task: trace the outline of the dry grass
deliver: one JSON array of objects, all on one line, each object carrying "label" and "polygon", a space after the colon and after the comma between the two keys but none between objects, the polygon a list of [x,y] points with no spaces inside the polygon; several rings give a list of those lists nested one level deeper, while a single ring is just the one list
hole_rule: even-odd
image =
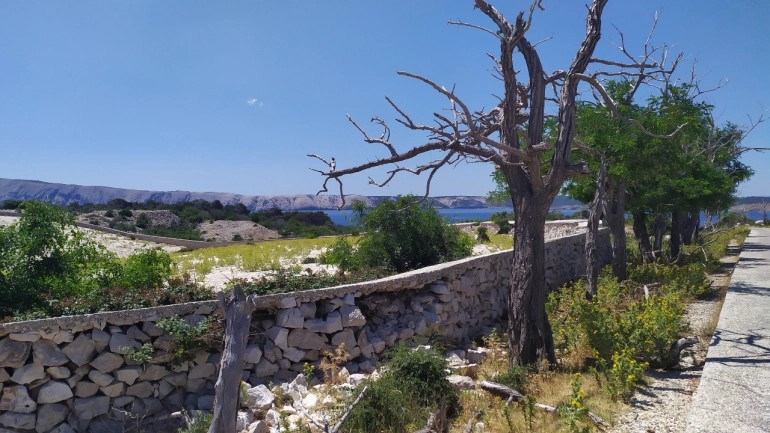
[{"label": "dry grass", "polygon": [[[558,413],[549,413],[533,407],[525,402],[516,402],[507,407],[504,400],[481,389],[460,392],[461,412],[454,419],[449,429],[449,433],[463,433],[468,422],[478,410],[481,414],[479,421],[484,423],[484,432],[492,433],[545,432],[566,432],[570,430]],[[519,391],[528,396],[532,402],[542,403],[557,407],[569,401],[572,392],[571,385],[575,371],[573,366],[584,366],[587,357],[587,353],[574,353],[569,360],[560,360],[560,365],[555,369],[551,369],[544,365],[537,368],[535,372],[529,375],[527,385]],[[625,410],[626,406],[620,402],[613,401],[599,380],[598,375],[587,373],[582,375],[582,385],[586,407],[592,412],[608,422]],[[484,339],[484,346],[491,350],[486,359],[478,368],[478,377],[494,381],[494,375],[507,371],[508,365],[505,340],[498,334],[494,333]],[[589,420],[587,426],[593,427]]]}]

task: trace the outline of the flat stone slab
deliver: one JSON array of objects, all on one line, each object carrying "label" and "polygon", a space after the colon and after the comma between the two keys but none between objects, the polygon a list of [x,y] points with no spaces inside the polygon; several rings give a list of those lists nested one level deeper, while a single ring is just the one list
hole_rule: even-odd
[{"label": "flat stone slab", "polygon": [[767,432],[770,427],[770,228],[753,228],[744,245],[730,283],[717,327],[709,348],[700,383],[694,397],[687,424],[686,433],[718,433],[722,432],[737,433]]}]

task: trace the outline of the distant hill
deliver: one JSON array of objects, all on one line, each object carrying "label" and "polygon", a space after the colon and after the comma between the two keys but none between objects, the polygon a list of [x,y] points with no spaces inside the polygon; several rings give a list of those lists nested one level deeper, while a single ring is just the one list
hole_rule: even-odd
[{"label": "distant hill", "polygon": [[[284,210],[321,210],[336,209],[340,201],[337,195],[315,195],[311,194],[270,196],[262,195],[245,195],[229,193],[176,191],[152,191],[116,188],[101,186],[88,186],[52,183],[30,180],[0,179],[0,202],[8,199],[27,200],[33,199],[65,206],[75,202],[82,204],[102,204],[118,198],[131,202],[155,201],[165,203],[173,203],[200,200],[212,201],[217,200],[224,204],[234,204],[241,203],[252,211],[276,208]],[[440,196],[431,198],[431,204],[437,208],[482,208],[489,207],[484,196]],[[346,197],[348,205],[354,200],[361,200],[370,205],[375,205],[381,201],[393,198],[392,196],[372,196],[350,195]],[[557,197],[553,209],[581,207],[581,203],[566,197]]]}]

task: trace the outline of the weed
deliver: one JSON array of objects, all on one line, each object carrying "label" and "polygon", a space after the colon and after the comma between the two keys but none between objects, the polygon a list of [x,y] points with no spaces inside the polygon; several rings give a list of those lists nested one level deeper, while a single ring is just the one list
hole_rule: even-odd
[{"label": "weed", "polygon": [[152,344],[148,343],[144,343],[140,349],[134,349],[128,352],[125,356],[127,360],[133,363],[138,364],[145,364],[149,362],[153,359],[154,348]]}]

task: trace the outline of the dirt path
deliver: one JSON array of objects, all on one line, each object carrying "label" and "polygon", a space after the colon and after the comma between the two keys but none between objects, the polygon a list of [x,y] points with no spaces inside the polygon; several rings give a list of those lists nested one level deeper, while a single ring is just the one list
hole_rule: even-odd
[{"label": "dirt path", "polygon": [[725,257],[721,260],[722,266],[718,272],[710,276],[713,290],[710,298],[695,301],[688,306],[684,319],[690,325],[691,335],[699,336],[699,342],[685,359],[683,367],[678,370],[656,370],[648,373],[648,384],[639,388],[632,399],[629,411],[616,419],[615,426],[608,432],[615,433],[676,433],[685,431],[688,416],[694,393],[698,386],[711,337],[711,331],[716,324],[726,288],[729,284],[731,274],[740,253],[739,245],[731,243]]}]

